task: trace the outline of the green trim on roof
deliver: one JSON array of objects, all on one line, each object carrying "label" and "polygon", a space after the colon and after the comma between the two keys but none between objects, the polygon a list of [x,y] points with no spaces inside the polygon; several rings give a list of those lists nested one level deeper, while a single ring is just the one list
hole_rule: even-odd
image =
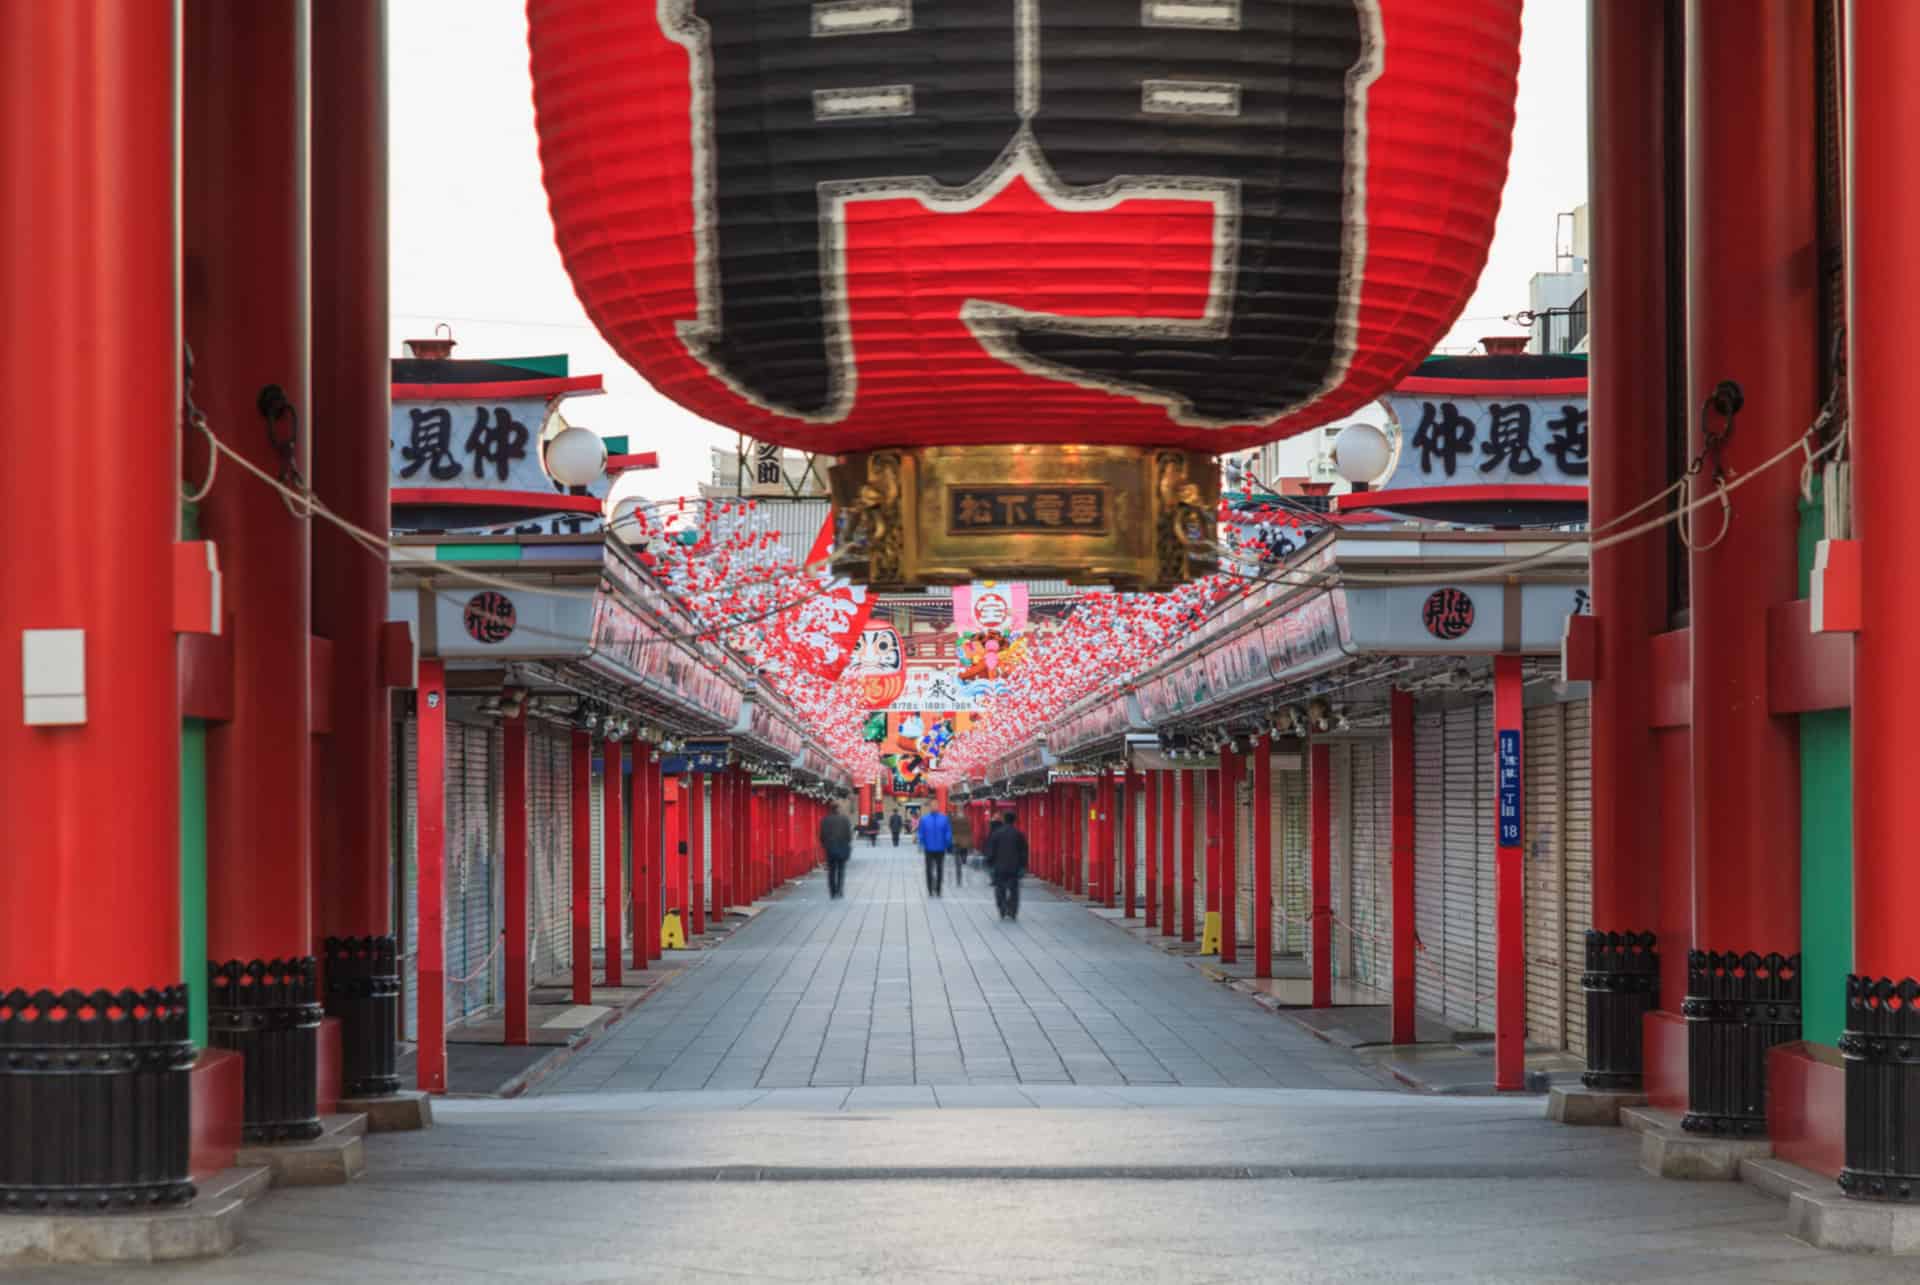
[{"label": "green trim on roof", "polygon": [[435,560],[441,562],[516,562],[522,559],[521,547],[516,544],[447,544],[436,547]]}]

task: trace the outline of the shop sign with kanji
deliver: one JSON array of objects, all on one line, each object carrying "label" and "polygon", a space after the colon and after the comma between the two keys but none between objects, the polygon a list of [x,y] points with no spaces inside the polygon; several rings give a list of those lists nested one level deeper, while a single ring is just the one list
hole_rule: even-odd
[{"label": "shop sign with kanji", "polygon": [[1586,487],[1588,482],[1588,412],[1586,394],[1484,396],[1400,391],[1385,399],[1400,429],[1401,445],[1396,468],[1379,490],[1389,492],[1438,487],[1525,486]]}]

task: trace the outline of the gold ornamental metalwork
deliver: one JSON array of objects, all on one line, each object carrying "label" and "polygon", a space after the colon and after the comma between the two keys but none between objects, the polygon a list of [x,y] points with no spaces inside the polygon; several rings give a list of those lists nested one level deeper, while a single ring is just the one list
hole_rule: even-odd
[{"label": "gold ornamental metalwork", "polygon": [[1218,467],[1213,455],[1147,446],[1049,445],[920,446],[845,456],[829,473],[838,521],[834,571],[880,591],[964,583],[977,579],[1058,579],[1125,590],[1164,590],[1217,570]]}]

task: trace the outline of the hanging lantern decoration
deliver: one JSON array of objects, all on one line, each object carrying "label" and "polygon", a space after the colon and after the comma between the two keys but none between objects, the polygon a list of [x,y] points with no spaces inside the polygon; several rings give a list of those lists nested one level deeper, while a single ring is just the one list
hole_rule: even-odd
[{"label": "hanging lantern decoration", "polygon": [[1522,0],[528,0],[533,76],[544,171],[560,250],[587,310],[610,343],[655,386],[701,416],[762,441],[835,456],[836,568],[879,588],[1049,576],[1161,589],[1213,569],[1218,473],[1211,458],[1329,423],[1375,399],[1425,357],[1459,313],[1483,266],[1507,169]]}]

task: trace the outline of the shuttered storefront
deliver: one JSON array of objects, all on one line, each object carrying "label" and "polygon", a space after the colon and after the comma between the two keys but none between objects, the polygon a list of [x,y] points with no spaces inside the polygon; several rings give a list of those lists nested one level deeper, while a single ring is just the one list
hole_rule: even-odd
[{"label": "shuttered storefront", "polygon": [[1416,953],[1417,997],[1421,1006],[1457,1026],[1491,1031],[1494,1007],[1492,714],[1490,698],[1473,705],[1415,715],[1416,925],[1421,947]]},{"label": "shuttered storefront", "polygon": [[1391,984],[1391,749],[1385,740],[1337,745],[1332,752],[1333,894],[1337,921],[1334,952],[1336,974],[1385,990]]},{"label": "shuttered storefront", "polygon": [[1254,934],[1253,908],[1254,898],[1254,851],[1252,817],[1252,766],[1249,758],[1235,789],[1232,809],[1234,846],[1234,920],[1236,941],[1251,950]]},{"label": "shuttered storefront", "polygon": [[1137,912],[1144,915],[1148,877],[1147,858],[1147,816],[1146,803],[1148,791],[1154,787],[1151,779],[1137,778],[1137,788],[1127,793],[1127,813],[1133,837],[1134,886]]},{"label": "shuttered storefront", "polygon": [[600,770],[593,771],[590,780],[590,903],[589,913],[591,946],[595,949],[605,949],[603,914],[605,884],[604,873],[605,837],[603,791],[604,767]]},{"label": "shuttered storefront", "polygon": [[571,895],[572,873],[571,822],[571,749],[568,735],[534,728],[529,736],[529,765],[532,778],[529,795],[529,863],[532,888],[530,909],[534,917],[529,968],[535,984],[568,985],[571,979]]},{"label": "shuttered storefront", "polygon": [[1587,701],[1577,701],[1528,709],[1525,724],[1525,789],[1527,1010],[1530,1041],[1555,1045],[1577,1054],[1585,1053],[1585,1005],[1579,977],[1584,964],[1584,932],[1591,915],[1591,783]]},{"label": "shuttered storefront", "polygon": [[1302,768],[1276,769],[1273,775],[1272,831],[1277,849],[1274,860],[1275,894],[1275,950],[1282,955],[1304,954],[1310,947],[1311,885],[1311,836],[1308,773]]},{"label": "shuttered storefront", "polygon": [[447,722],[446,727],[446,849],[445,860],[447,1015],[450,1022],[500,1003],[504,964],[499,945],[504,907],[504,891],[500,879],[500,856],[503,844],[500,733],[493,727]]}]

